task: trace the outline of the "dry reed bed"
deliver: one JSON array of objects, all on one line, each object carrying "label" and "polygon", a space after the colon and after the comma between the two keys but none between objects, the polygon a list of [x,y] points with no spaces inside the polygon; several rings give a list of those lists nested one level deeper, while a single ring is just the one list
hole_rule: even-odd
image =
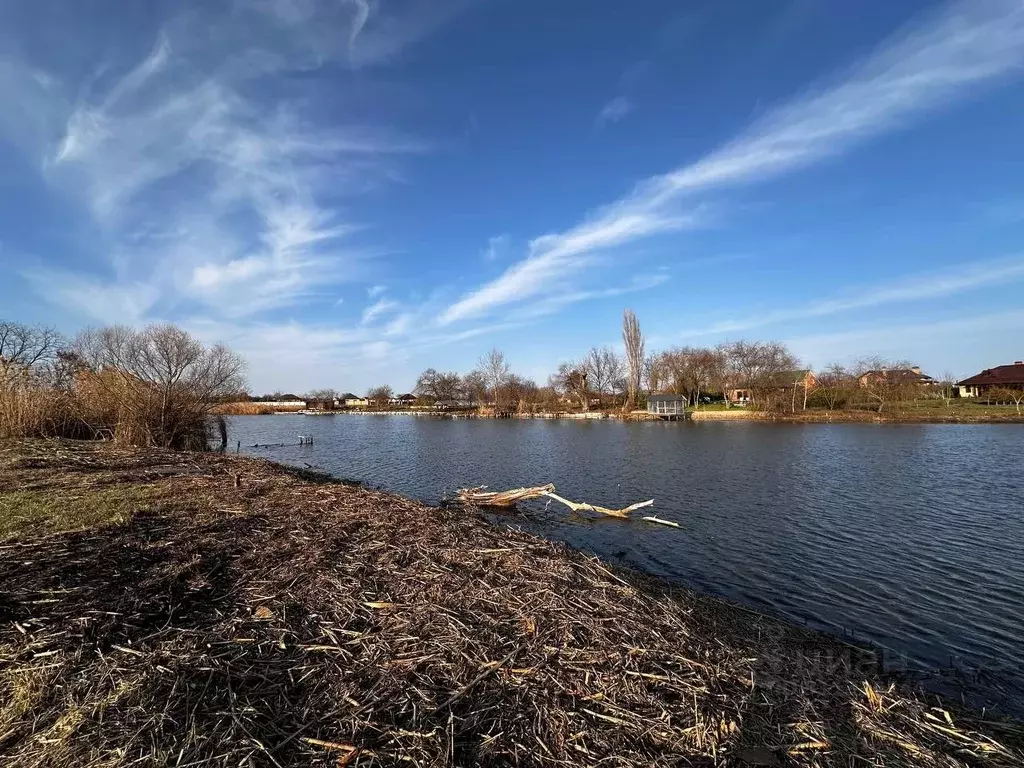
[{"label": "dry reed bed", "polygon": [[0,444],[0,490],[72,495],[118,484],[148,484],[159,501],[117,527],[0,541],[0,764],[7,766],[471,765],[652,766],[686,765],[1001,766],[1022,765],[1020,725],[986,720],[878,677],[868,655],[829,638],[618,570],[556,544],[491,525],[470,510],[432,508],[388,494],[314,478],[257,459],[103,448],[56,440]]}]

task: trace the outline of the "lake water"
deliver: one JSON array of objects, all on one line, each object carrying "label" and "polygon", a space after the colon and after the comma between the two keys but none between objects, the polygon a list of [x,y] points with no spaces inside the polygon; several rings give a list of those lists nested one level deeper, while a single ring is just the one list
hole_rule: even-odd
[{"label": "lake water", "polygon": [[[343,415],[316,417],[282,415],[231,418],[231,441],[241,440],[244,451],[300,466],[307,465],[433,503],[452,497],[459,487],[486,485],[495,490],[553,482],[564,497],[615,508],[654,497],[653,515],[680,523],[680,530],[639,522],[579,516],[558,504],[529,503],[525,516],[508,516],[504,520],[609,559],[760,610],[883,646],[890,664],[919,672],[955,666],[962,674],[937,678],[961,686],[975,704],[989,702],[1011,712],[1024,713],[1024,427],[1016,425],[808,425],[516,420],[445,420],[408,416]],[[252,449],[255,443],[289,443],[283,447]],[[314,445],[297,445],[299,435],[314,436]]]}]

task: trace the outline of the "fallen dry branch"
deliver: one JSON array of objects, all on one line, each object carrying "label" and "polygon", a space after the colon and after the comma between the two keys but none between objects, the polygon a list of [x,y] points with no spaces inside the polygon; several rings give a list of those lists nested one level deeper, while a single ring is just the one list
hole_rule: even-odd
[{"label": "fallen dry branch", "polygon": [[625,518],[633,511],[654,505],[653,499],[633,504],[621,509],[613,509],[587,503],[571,501],[557,494],[553,484],[518,488],[500,492],[487,492],[483,487],[460,489],[457,494],[460,501],[466,504],[487,507],[509,507],[519,502],[539,498],[546,497],[565,505],[574,511],[590,511],[614,517]]},{"label": "fallen dry branch", "polygon": [[[481,516],[338,483],[248,457],[120,450],[65,442],[0,444],[0,497],[16,494],[23,504],[141,488],[147,501],[118,525],[6,539],[0,546],[0,764],[3,768],[185,766],[461,766],[576,767],[893,766],[900,768],[1019,768],[1024,758],[1021,724],[972,713],[871,671],[871,654],[834,639],[619,569],[553,542],[490,524]],[[235,488],[233,473],[247,478]]]},{"label": "fallen dry branch", "polygon": [[541,486],[517,488],[501,492],[489,492],[485,490],[486,486],[474,488],[460,489],[457,494],[460,501],[466,504],[488,507],[509,507],[519,502],[542,497],[546,494],[555,490],[555,486],[551,484]]},{"label": "fallen dry branch", "polygon": [[632,512],[645,507],[651,506],[655,503],[653,499],[633,504],[621,509],[612,509],[587,503],[573,502],[558,495],[552,491],[542,494],[545,496],[561,503],[567,506],[574,511],[591,511],[614,517],[625,518]]}]

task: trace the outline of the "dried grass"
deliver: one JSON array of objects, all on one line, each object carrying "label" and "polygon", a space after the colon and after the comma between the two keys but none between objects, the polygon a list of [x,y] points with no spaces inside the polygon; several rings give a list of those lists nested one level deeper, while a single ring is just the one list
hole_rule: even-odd
[{"label": "dried grass", "polygon": [[258,402],[233,402],[219,405],[212,409],[212,413],[219,415],[271,415],[280,412],[284,413],[297,412],[303,409],[304,405],[286,406],[271,406]]},{"label": "dried grass", "polygon": [[988,721],[880,676],[862,649],[624,571],[542,539],[491,525],[471,510],[431,508],[409,500],[240,457],[127,450],[57,441],[0,444],[0,495],[27,488],[56,496],[130,484],[150,488],[166,505],[137,513],[122,526],[45,536],[21,536],[0,545],[0,764],[13,766],[246,765],[295,766],[412,765],[629,766],[728,765],[1019,766],[1024,739],[1017,723]]}]

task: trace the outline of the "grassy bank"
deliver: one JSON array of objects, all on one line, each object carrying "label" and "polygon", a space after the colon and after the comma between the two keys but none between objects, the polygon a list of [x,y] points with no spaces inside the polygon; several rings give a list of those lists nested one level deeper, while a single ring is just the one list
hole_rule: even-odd
[{"label": "grassy bank", "polygon": [[695,420],[751,420],[802,423],[973,423],[981,424],[1024,423],[1024,415],[1018,414],[1014,406],[990,405],[968,401],[954,401],[947,405],[940,400],[930,399],[925,401],[908,402],[880,413],[875,409],[842,409],[832,410],[813,408],[791,412],[764,412],[753,408],[704,406],[690,412]]},{"label": "grassy bank", "polygon": [[119,449],[66,441],[0,442],[0,740],[0,765],[317,765],[783,765],[1020,766],[1024,737],[1019,724],[974,715],[879,674],[871,654],[830,638],[617,569],[551,542],[489,524],[470,509],[441,509],[246,457]]},{"label": "grassy bank", "polygon": [[[907,403],[880,413],[875,409],[860,409],[856,408],[829,410],[821,408],[809,408],[805,410],[773,412],[762,411],[752,407],[728,407],[716,403],[688,409],[688,413],[696,420],[706,421],[727,420],[749,420],[800,423],[948,423],[981,424],[1024,423],[1024,415],[1018,413],[1014,406],[992,405],[967,401],[955,401],[947,406],[940,400],[931,400]],[[440,418],[509,418],[509,412],[494,413],[493,409],[467,409],[456,411],[438,411],[394,408],[386,410],[339,410],[331,413],[342,414],[373,415],[408,414]],[[510,414],[512,418],[563,419],[595,419],[604,418],[634,420],[648,419],[647,413],[634,412],[625,414],[618,408],[585,412],[561,411]],[[219,405],[214,412],[221,415],[266,415],[294,412],[300,409],[274,409],[254,403]]]}]

